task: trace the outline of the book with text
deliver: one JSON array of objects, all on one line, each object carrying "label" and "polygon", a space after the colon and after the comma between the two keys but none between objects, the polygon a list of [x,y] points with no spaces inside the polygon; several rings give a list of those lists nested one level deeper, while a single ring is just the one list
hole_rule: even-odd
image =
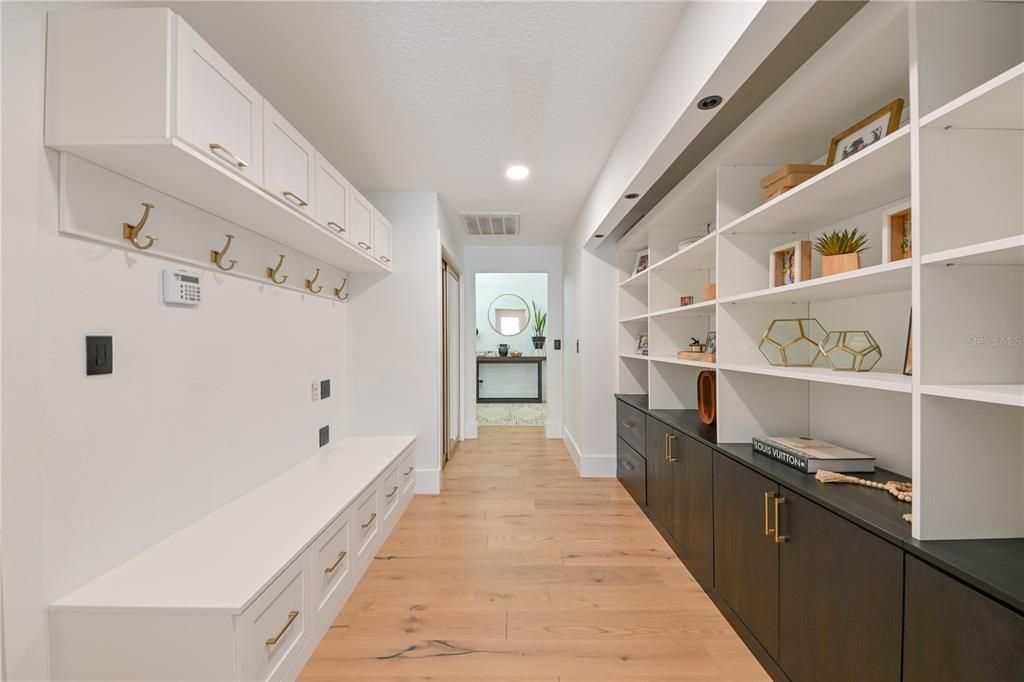
[{"label": "book with text", "polygon": [[819,470],[826,470],[836,472],[873,472],[875,458],[865,454],[840,447],[827,442],[810,438],[766,436],[752,438],[753,452],[766,456],[805,473],[815,473]]}]

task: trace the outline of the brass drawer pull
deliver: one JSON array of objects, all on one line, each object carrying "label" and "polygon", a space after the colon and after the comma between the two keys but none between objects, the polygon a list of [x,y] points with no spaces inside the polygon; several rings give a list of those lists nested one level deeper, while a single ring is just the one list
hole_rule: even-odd
[{"label": "brass drawer pull", "polygon": [[342,551],[338,554],[336,562],[329,567],[324,570],[325,574],[331,574],[338,566],[344,559],[347,555],[347,551]]},{"label": "brass drawer pull", "polygon": [[398,490],[398,486],[394,486],[392,489],[386,496],[387,499],[391,499],[396,493]]},{"label": "brass drawer pull", "polygon": [[367,522],[361,525],[362,530],[368,529],[373,523],[377,516],[376,512],[372,513]]},{"label": "brass drawer pull", "polygon": [[344,227],[337,223],[333,221],[329,221],[325,224],[333,229],[339,233],[343,233],[346,231]]},{"label": "brass drawer pull", "polygon": [[210,143],[208,146],[212,153],[219,155],[232,163],[239,168],[244,168],[248,166],[248,163],[236,155],[219,143]]},{"label": "brass drawer pull", "polygon": [[775,541],[778,545],[784,543],[789,539],[788,536],[780,535],[780,527],[781,527],[779,514],[780,510],[780,506],[786,502],[785,497],[776,497],[774,501],[775,527],[774,531]]},{"label": "brass drawer pull", "polygon": [[631,429],[635,428],[633,424],[627,421],[622,421],[622,426],[627,429]]},{"label": "brass drawer pull", "polygon": [[413,472],[414,468],[415,467],[410,466],[404,473],[404,477],[405,475],[406,477]]},{"label": "brass drawer pull", "polygon": [[371,249],[370,245],[365,242],[361,241],[357,242],[360,247],[365,250],[369,250]]},{"label": "brass drawer pull", "polygon": [[666,436],[666,460],[670,463],[676,463],[680,460],[674,456],[672,445],[676,438],[675,434],[669,433]]},{"label": "brass drawer pull", "polygon": [[292,203],[300,207],[304,207],[308,206],[308,202],[296,194],[290,191],[285,190],[281,194]]},{"label": "brass drawer pull", "polygon": [[764,530],[765,536],[770,537],[773,535],[774,531],[770,524],[769,511],[770,500],[775,494],[771,492],[764,492]]},{"label": "brass drawer pull", "polygon": [[294,610],[289,613],[287,622],[286,623],[276,636],[266,640],[266,646],[273,646],[277,644],[291,626],[298,616],[300,612],[298,610]]}]

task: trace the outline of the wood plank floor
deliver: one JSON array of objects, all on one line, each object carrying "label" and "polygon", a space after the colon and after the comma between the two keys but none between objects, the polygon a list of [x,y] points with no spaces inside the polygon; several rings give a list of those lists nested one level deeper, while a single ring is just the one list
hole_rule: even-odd
[{"label": "wood plank floor", "polygon": [[770,679],[710,601],[615,479],[580,479],[562,442],[544,439],[543,428],[481,428],[478,441],[465,441],[445,470],[442,496],[416,496],[299,678],[309,682],[329,680],[598,682],[609,681],[681,682],[697,680],[743,682]]}]

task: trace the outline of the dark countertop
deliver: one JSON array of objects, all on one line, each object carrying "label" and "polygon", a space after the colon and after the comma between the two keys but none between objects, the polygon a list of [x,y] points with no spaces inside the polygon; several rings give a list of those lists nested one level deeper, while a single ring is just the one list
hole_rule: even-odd
[{"label": "dark countertop", "polygon": [[[766,457],[753,453],[751,443],[718,443],[715,426],[706,426],[700,421],[696,410],[649,410],[647,395],[623,395],[615,397],[672,427],[694,437],[727,456],[852,522],[951,574],[1024,614],[1024,538],[1010,539],[923,541],[912,538],[910,525],[902,520],[902,514],[910,512],[911,506],[898,500],[886,492],[855,485],[819,483],[812,475],[805,474]],[[877,468],[873,474],[855,474],[860,477],[881,481],[909,479],[898,474]]]},{"label": "dark countertop", "polygon": [[537,363],[546,361],[546,356],[530,356],[524,355],[520,357],[482,356],[477,356],[477,363]]}]

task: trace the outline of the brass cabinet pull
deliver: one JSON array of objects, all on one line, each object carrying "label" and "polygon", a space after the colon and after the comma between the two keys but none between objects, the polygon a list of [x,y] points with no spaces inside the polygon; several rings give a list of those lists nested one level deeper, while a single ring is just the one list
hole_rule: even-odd
[{"label": "brass cabinet pull", "polygon": [[333,221],[329,221],[325,224],[341,234],[347,230],[344,227],[337,223]]},{"label": "brass cabinet pull", "polygon": [[222,145],[218,143],[210,143],[208,146],[212,153],[219,155],[232,163],[239,168],[246,168],[249,164]]},{"label": "brass cabinet pull", "polygon": [[775,538],[775,543],[780,544],[784,543],[789,539],[788,536],[780,535],[780,506],[786,502],[785,497],[775,497],[774,504],[775,526],[774,532]]},{"label": "brass cabinet pull", "polygon": [[680,460],[673,455],[673,449],[672,445],[676,438],[674,434],[670,433],[666,435],[666,458],[669,463],[676,463]]},{"label": "brass cabinet pull", "polygon": [[297,609],[289,613],[287,622],[286,623],[276,636],[273,637],[266,640],[266,646],[273,646],[277,644],[291,626],[298,616],[300,612]]},{"label": "brass cabinet pull", "polygon": [[404,475],[407,476],[414,470],[414,467],[410,466],[405,472]]},{"label": "brass cabinet pull", "polygon": [[627,429],[633,429],[633,424],[627,421],[622,421],[622,426]]},{"label": "brass cabinet pull", "polygon": [[769,511],[770,499],[774,497],[774,492],[764,492],[764,530],[765,536],[770,537],[773,535],[774,531],[770,524]]},{"label": "brass cabinet pull", "polygon": [[386,493],[386,498],[388,498],[389,499],[393,497],[398,490],[398,486],[394,486],[391,491],[387,494]]},{"label": "brass cabinet pull", "polygon": [[347,551],[341,551],[338,555],[336,561],[329,567],[324,570],[325,574],[331,574],[339,565],[344,559],[347,555]]},{"label": "brass cabinet pull", "polygon": [[370,245],[362,241],[357,241],[358,245],[365,250],[369,250],[371,249]]},{"label": "brass cabinet pull", "polygon": [[304,207],[308,206],[308,202],[296,194],[290,191],[286,190],[281,193],[286,198],[292,203],[300,207]]},{"label": "brass cabinet pull", "polygon": [[373,523],[377,516],[376,512],[372,513],[367,522],[361,525],[361,528],[365,530],[370,527]]}]

